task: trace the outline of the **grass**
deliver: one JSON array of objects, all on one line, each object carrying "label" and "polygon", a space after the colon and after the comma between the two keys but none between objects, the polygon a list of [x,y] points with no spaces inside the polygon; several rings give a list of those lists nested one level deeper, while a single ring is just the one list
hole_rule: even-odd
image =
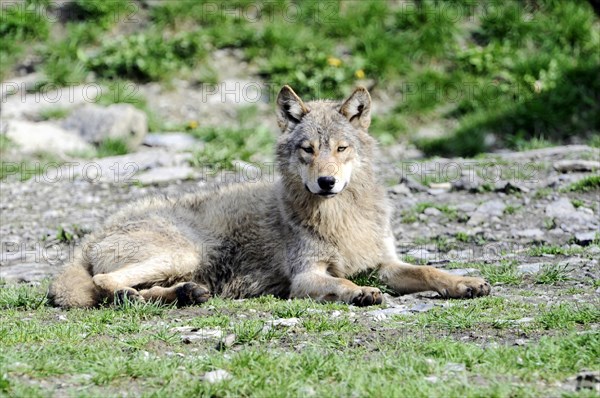
[{"label": "grass", "polygon": [[392,293],[392,291],[384,284],[380,280],[377,275],[377,270],[367,271],[357,274],[350,278],[351,281],[360,286],[367,286],[376,287],[380,289],[384,293]]},{"label": "grass", "polygon": [[211,65],[209,54],[217,49],[238,49],[244,60],[256,67],[259,79],[275,86],[291,84],[301,96],[327,98],[344,96],[357,84],[373,85],[398,94],[388,100],[388,112],[373,120],[373,132],[385,144],[392,144],[427,123],[436,122],[449,132],[443,138],[429,140],[415,138],[415,142],[428,153],[472,155],[499,145],[520,149],[536,148],[566,141],[574,134],[593,144],[598,131],[598,104],[594,99],[600,83],[597,74],[600,37],[597,33],[598,20],[588,2],[543,0],[535,3],[498,2],[485,6],[466,0],[445,3],[425,1],[412,4],[377,2],[354,2],[298,3],[285,1],[258,5],[248,0],[237,1],[226,9],[217,4],[189,0],[162,2],[146,9],[138,2],[123,0],[106,2],[79,0],[69,5],[67,18],[57,22],[58,5],[45,0],[8,4],[0,25],[6,55],[0,63],[1,80],[14,75],[20,62],[32,55],[41,60],[31,68],[44,73],[46,84],[71,85],[80,83],[130,80],[136,83],[154,81],[169,84],[175,77],[197,84],[216,83],[219,75]]},{"label": "grass", "polygon": [[96,151],[98,157],[105,157],[123,155],[129,153],[127,142],[121,139],[111,138],[106,138],[99,144]]},{"label": "grass", "polygon": [[62,108],[48,108],[41,111],[39,116],[41,120],[45,121],[47,120],[60,119],[64,118],[68,116],[70,111],[68,109]]},{"label": "grass", "polygon": [[215,170],[230,169],[234,168],[234,163],[238,160],[251,163],[262,169],[272,170],[272,165],[269,161],[272,155],[272,149],[276,139],[269,129],[263,126],[257,128],[255,124],[257,113],[257,108],[250,106],[238,110],[237,121],[237,127],[217,127],[197,125],[196,121],[187,126],[187,131],[192,135],[202,141],[204,145],[202,149],[194,153],[193,165],[204,169],[208,168]]},{"label": "grass", "polygon": [[446,205],[435,204],[430,202],[421,202],[416,204],[413,208],[402,213],[402,223],[412,223],[418,220],[418,215],[423,213],[428,208],[434,208],[438,210],[446,216],[448,220],[456,220],[459,216],[457,211],[454,207]]},{"label": "grass", "polygon": [[538,246],[534,246],[527,250],[527,256],[533,256],[537,257],[545,255],[561,255],[566,256],[581,255],[585,253],[585,249],[580,247],[573,247],[553,245],[542,245]]},{"label": "grass", "polygon": [[[564,392],[556,384],[586,369],[598,367],[600,335],[593,328],[600,320],[600,313],[594,305],[567,302],[549,306],[500,297],[488,297],[470,301],[451,300],[446,308],[437,307],[425,313],[374,323],[364,313],[371,310],[333,303],[318,304],[308,300],[279,300],[269,296],[240,301],[213,299],[203,307],[186,309],[141,303],[90,310],[57,311],[46,306],[43,294],[46,282],[39,287],[20,285],[0,285],[0,333],[3,343],[0,349],[0,358],[4,364],[0,388],[7,396],[46,396],[54,394],[91,396],[120,394],[184,396],[195,395],[233,396],[350,396],[368,396],[373,394],[423,396],[522,396],[559,395]],[[213,329],[236,335],[233,345],[216,350],[218,339],[200,339],[186,343],[174,328],[184,326]],[[202,381],[204,373],[223,369],[232,376],[229,380],[212,384]],[[293,326],[264,327],[277,318],[299,318]],[[514,337],[525,332],[531,338],[526,345],[512,345]],[[527,326],[516,321],[526,317],[534,318]],[[572,394],[579,397],[590,395],[584,390]],[[476,338],[467,341],[461,337],[466,334]],[[427,381],[433,375],[441,382]]]},{"label": "grass", "polygon": [[600,189],[600,175],[593,175],[591,176],[585,177],[580,180],[573,183],[564,189],[564,191],[569,192],[585,192],[592,191]]},{"label": "grass", "polygon": [[507,214],[511,215],[516,213],[519,208],[520,210],[521,206],[507,205],[504,210],[504,213]]},{"label": "grass", "polygon": [[570,280],[569,274],[569,269],[568,265],[551,264],[543,266],[541,271],[535,275],[535,282],[538,284],[547,284],[552,285]]},{"label": "grass", "polygon": [[463,263],[450,263],[447,267],[451,269],[460,268],[474,268],[479,270],[482,276],[492,284],[520,285],[523,280],[522,275],[518,273],[517,268],[518,263],[515,261],[503,260],[496,264],[489,264],[481,262]]}]

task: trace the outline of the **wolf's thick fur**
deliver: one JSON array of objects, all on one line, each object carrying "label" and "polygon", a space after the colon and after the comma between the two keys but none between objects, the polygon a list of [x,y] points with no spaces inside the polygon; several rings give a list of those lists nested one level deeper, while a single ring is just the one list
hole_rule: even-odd
[{"label": "wolf's thick fur", "polygon": [[381,304],[382,296],[378,288],[358,286],[345,278],[360,271],[377,268],[383,282],[400,294],[429,290],[437,291],[444,297],[467,298],[490,294],[490,285],[480,278],[454,276],[431,267],[402,263],[397,257],[389,221],[390,213],[384,188],[376,181],[371,164],[375,142],[367,133],[370,122],[370,97],[366,89],[358,88],[345,102],[317,101],[305,103],[286,85],[277,98],[278,123],[282,131],[276,148],[280,178],[274,184],[265,182],[230,185],[174,198],[147,198],[131,204],[110,218],[102,229],[88,236],[74,260],[51,284],[49,295],[52,302],[61,307],[90,307],[127,296],[132,299],[153,300],[184,305],[204,302],[212,295],[235,298],[272,294],[279,297],[310,297],[319,301],[340,301],[362,305]]}]

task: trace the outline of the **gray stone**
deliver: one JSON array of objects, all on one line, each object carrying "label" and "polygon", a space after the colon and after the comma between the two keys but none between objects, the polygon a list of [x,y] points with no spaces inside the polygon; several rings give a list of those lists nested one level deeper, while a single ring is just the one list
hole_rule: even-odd
[{"label": "gray stone", "polygon": [[482,178],[475,173],[469,172],[465,172],[461,177],[452,182],[452,186],[453,190],[459,191],[464,190],[473,193],[479,192],[484,182]]},{"label": "gray stone", "polygon": [[131,149],[135,149],[141,143],[148,131],[147,117],[145,113],[128,104],[114,104],[107,107],[103,107],[93,104],[89,104],[74,110],[62,124],[64,128],[71,130],[77,131],[82,138],[90,143],[98,144],[108,138],[115,139],[120,139],[126,142]]},{"label": "gray stone", "polygon": [[423,192],[427,191],[427,187],[426,187],[420,183],[410,178],[403,176],[398,183],[406,185],[409,188],[411,192]]},{"label": "gray stone", "polygon": [[432,189],[438,190],[449,191],[452,189],[452,186],[450,182],[442,182],[440,183],[430,183],[429,186]]},{"label": "gray stone", "polygon": [[479,276],[481,271],[475,268],[465,268],[463,269],[452,269],[444,270],[447,272],[454,275],[461,276]]},{"label": "gray stone", "polygon": [[531,263],[527,264],[522,264],[517,267],[517,271],[521,274],[532,274],[537,273],[540,271],[544,264],[542,263]]},{"label": "gray stone", "polygon": [[586,246],[591,244],[596,238],[596,232],[588,232],[584,233],[579,233],[575,234],[575,242],[580,245],[582,246]]},{"label": "gray stone", "polygon": [[576,377],[576,391],[587,389],[600,393],[600,371],[586,371],[579,373]]},{"label": "gray stone", "polygon": [[162,149],[148,149],[148,150],[121,155],[117,156],[107,157],[86,162],[78,163],[73,167],[73,172],[76,177],[82,179],[92,182],[102,182],[120,184],[129,184],[138,182],[139,174],[158,167],[171,168],[182,166],[187,166],[193,156],[191,153],[170,153]]},{"label": "gray stone", "polygon": [[7,282],[16,283],[24,283],[39,282],[49,276],[53,276],[59,272],[60,267],[56,265],[52,265],[45,262],[36,262],[32,263],[23,263],[7,266],[0,266],[0,277]]},{"label": "gray stone", "polygon": [[195,341],[201,340],[214,339],[218,339],[222,338],[224,334],[222,330],[218,329],[201,329],[193,328],[188,331],[185,326],[182,328],[175,328],[172,330],[179,332],[183,332],[181,336],[182,342],[186,344],[189,344]]},{"label": "gray stone", "polygon": [[555,219],[557,225],[560,225],[561,229],[570,232],[580,231],[582,229],[590,229],[598,226],[598,222],[593,215],[593,210],[590,215],[590,209],[582,208],[576,209],[568,198],[561,198],[547,205],[545,210],[546,216]]},{"label": "gray stone", "polygon": [[276,326],[291,327],[297,325],[300,321],[298,318],[282,318],[274,320],[268,321],[265,323],[265,327],[278,327]]},{"label": "gray stone", "polygon": [[531,323],[531,322],[535,321],[535,318],[531,317],[526,317],[516,320],[514,320],[514,323],[519,324],[527,323]]},{"label": "gray stone", "polygon": [[426,215],[431,216],[437,217],[435,216],[439,216],[443,213],[441,211],[436,208],[432,207],[428,207],[422,212]]},{"label": "gray stone", "polygon": [[444,189],[436,189],[432,188],[427,190],[428,193],[433,196],[439,196],[448,193],[448,190]]},{"label": "gray stone", "polygon": [[419,303],[409,308],[409,312],[414,312],[419,313],[426,312],[434,308],[435,306],[434,304],[430,303]]},{"label": "gray stone", "polygon": [[499,200],[491,200],[481,204],[477,209],[476,212],[492,217],[493,215],[498,217],[502,216],[504,211],[506,207],[505,203]]},{"label": "gray stone", "polygon": [[511,193],[518,192],[529,192],[529,188],[526,187],[521,185],[517,185],[512,183],[508,181],[500,181],[495,184],[495,186],[494,190],[497,192],[501,192],[509,194]]},{"label": "gray stone", "polygon": [[143,185],[147,185],[163,183],[174,181],[178,181],[197,178],[198,174],[192,167],[186,166],[178,166],[174,167],[158,167],[142,173],[137,176],[137,180]]},{"label": "gray stone", "polygon": [[150,134],[146,135],[142,143],[147,146],[163,148],[174,151],[183,151],[192,150],[198,148],[201,143],[187,133],[167,133],[163,134]]},{"label": "gray stone", "polygon": [[18,146],[18,150],[25,153],[47,152],[62,155],[74,152],[78,152],[91,151],[93,147],[78,136],[76,132],[70,131],[48,122],[41,122],[37,123],[21,120],[2,120],[2,128],[8,138]]},{"label": "gray stone", "polygon": [[217,370],[205,373],[202,377],[202,378],[205,382],[213,384],[213,383],[217,383],[228,380],[232,378],[232,375],[228,372],[227,371],[222,369]]},{"label": "gray stone", "polygon": [[477,207],[474,203],[468,202],[463,202],[465,203],[460,203],[455,206],[458,211],[463,211],[461,212],[469,213],[474,211],[478,208]]},{"label": "gray stone", "polygon": [[469,226],[474,226],[482,224],[489,222],[489,217],[482,213],[476,212],[471,215],[471,216],[467,222],[468,227]]},{"label": "gray stone", "polygon": [[466,365],[461,363],[453,363],[449,362],[444,366],[444,370],[448,372],[462,372],[466,370]]},{"label": "gray stone", "polygon": [[400,306],[398,307],[382,309],[371,311],[365,313],[366,315],[371,316],[379,320],[385,319],[389,316],[398,315],[405,315],[409,313],[409,310],[404,306]]},{"label": "gray stone", "polygon": [[403,184],[398,184],[394,186],[390,188],[389,187],[389,192],[399,195],[409,195],[412,193],[411,192],[407,185]]},{"label": "gray stone", "polygon": [[537,228],[536,229],[532,229],[518,230],[514,231],[516,236],[530,239],[538,241],[540,241],[544,239],[544,233],[541,229]]},{"label": "gray stone", "polygon": [[[68,110],[73,109],[87,103],[97,100],[97,96],[101,94],[102,88],[83,85],[81,86],[75,86],[63,87],[51,90],[42,90],[42,92],[26,94],[22,91],[15,95],[10,95],[3,100],[2,105],[2,116],[6,118],[17,119],[29,119],[34,120],[39,119],[40,114],[45,111],[53,109],[61,109]],[[6,90],[12,90],[14,86],[12,83],[2,82]],[[18,89],[27,88],[28,82],[23,86]]]},{"label": "gray stone", "polygon": [[560,172],[588,172],[600,169],[600,161],[588,160],[577,159],[575,160],[559,160],[553,164],[554,169]]}]

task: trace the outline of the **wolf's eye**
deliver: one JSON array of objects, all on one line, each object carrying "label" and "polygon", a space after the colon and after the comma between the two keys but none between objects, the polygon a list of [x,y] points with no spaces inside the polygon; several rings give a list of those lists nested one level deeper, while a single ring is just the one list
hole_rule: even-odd
[{"label": "wolf's eye", "polygon": [[301,147],[301,149],[307,153],[311,154],[315,152],[314,151],[312,147]]},{"label": "wolf's eye", "polygon": [[347,146],[341,146],[337,148],[338,152],[344,152],[347,148]]}]

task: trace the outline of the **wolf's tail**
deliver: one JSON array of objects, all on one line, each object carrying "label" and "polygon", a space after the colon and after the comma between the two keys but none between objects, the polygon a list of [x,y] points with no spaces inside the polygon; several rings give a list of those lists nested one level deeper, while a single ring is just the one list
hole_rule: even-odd
[{"label": "wolf's tail", "polygon": [[67,265],[59,275],[53,280],[49,288],[48,297],[51,304],[65,308],[84,308],[93,307],[99,304],[101,300],[101,295],[99,290],[92,280],[92,276],[88,269],[86,262],[80,258],[76,258],[74,261]]}]

